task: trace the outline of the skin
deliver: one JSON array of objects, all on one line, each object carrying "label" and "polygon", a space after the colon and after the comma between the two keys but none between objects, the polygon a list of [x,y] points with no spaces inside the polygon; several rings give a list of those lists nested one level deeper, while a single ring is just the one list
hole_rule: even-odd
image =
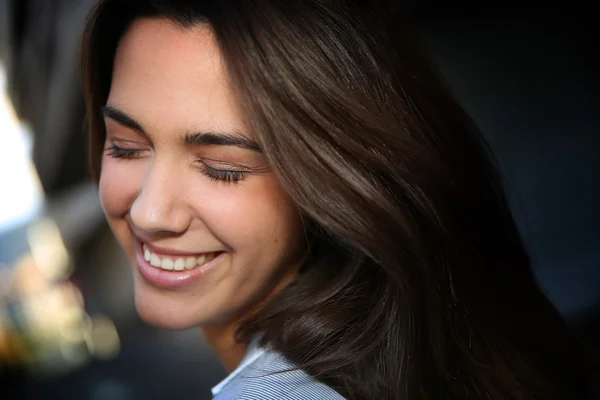
[{"label": "skin", "polygon": [[[250,141],[255,140],[238,107],[214,35],[208,25],[182,29],[163,19],[140,19],[133,23],[118,46],[105,118],[107,134],[99,184],[100,198],[110,226],[131,262],[134,279],[136,307],[142,318],[153,325],[170,329],[181,329],[199,326],[227,368],[234,369],[243,356],[245,345],[235,343],[233,336],[241,318],[255,310],[264,299],[278,291],[290,281],[301,263],[305,249],[303,229],[299,213],[269,168],[265,155],[258,151],[227,145],[186,144],[182,137],[191,133],[235,134]],[[198,254],[213,251],[225,252],[217,264],[199,279],[184,287],[168,290],[154,286],[140,275],[136,262],[138,240],[161,248]],[[211,170],[242,171],[247,175],[237,182],[216,180],[206,174]],[[126,158],[119,158],[115,147],[134,151]],[[124,115],[136,124],[124,122]]]}]

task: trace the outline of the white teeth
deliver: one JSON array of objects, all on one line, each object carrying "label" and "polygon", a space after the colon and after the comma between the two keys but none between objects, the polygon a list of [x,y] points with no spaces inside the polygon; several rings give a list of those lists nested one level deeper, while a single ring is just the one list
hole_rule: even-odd
[{"label": "white teeth", "polygon": [[161,265],[161,261],[159,257],[157,255],[153,254],[151,255],[150,264],[155,267],[160,267]]},{"label": "white teeth", "polygon": [[173,261],[169,258],[165,258],[162,260],[161,267],[162,269],[169,270],[173,270],[173,265],[174,267]]},{"label": "white teeth", "polygon": [[185,265],[186,269],[191,269],[195,267],[196,265],[196,258],[194,257],[188,257],[185,261]]},{"label": "white teeth", "polygon": [[177,258],[177,259],[174,264],[174,270],[181,271],[185,269],[185,261],[182,259],[184,258]]},{"label": "white teeth", "polygon": [[216,255],[214,252],[203,254],[197,257],[178,257],[174,259],[166,256],[160,256],[151,252],[147,246],[143,244],[144,259],[152,265],[152,266],[166,270],[182,271],[185,269],[189,270],[202,265],[214,259]]}]

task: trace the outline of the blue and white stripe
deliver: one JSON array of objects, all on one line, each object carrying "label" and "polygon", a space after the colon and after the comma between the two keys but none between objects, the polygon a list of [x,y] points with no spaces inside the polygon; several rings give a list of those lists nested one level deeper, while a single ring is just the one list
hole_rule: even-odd
[{"label": "blue and white stripe", "polygon": [[325,400],[343,400],[342,396],[326,385],[316,380],[304,371],[296,368],[292,363],[279,353],[260,348],[256,345],[256,341],[250,344],[245,357],[236,370],[231,373],[228,377],[212,389],[213,400]]}]

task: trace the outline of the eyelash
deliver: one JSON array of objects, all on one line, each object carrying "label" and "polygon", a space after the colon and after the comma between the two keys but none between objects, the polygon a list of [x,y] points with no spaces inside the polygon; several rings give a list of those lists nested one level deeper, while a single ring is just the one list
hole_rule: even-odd
[{"label": "eyelash", "polygon": [[[201,172],[213,181],[221,181],[229,183],[237,183],[240,181],[245,179],[249,173],[246,171],[239,171],[221,170],[210,167],[201,162]],[[122,149],[113,144],[112,146],[105,149],[105,151],[109,151],[108,156],[125,159],[133,159],[139,156],[144,150],[138,149]]]},{"label": "eyelash", "polygon": [[229,183],[236,183],[247,178],[248,172],[244,171],[239,171],[221,170],[212,168],[202,163],[202,172],[210,179],[216,181],[223,181]]},{"label": "eyelash", "polygon": [[126,149],[120,148],[113,144],[112,146],[105,149],[105,151],[109,151],[111,152],[107,155],[116,158],[121,158],[130,159],[135,158],[141,154],[144,150],[138,149]]}]

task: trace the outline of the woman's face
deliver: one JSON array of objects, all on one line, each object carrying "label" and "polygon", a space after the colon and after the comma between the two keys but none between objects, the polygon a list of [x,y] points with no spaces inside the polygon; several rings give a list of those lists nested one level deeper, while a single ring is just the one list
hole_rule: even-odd
[{"label": "woman's face", "polygon": [[134,276],[136,305],[142,318],[155,325],[176,329],[231,321],[248,311],[267,296],[289,281],[301,263],[304,252],[303,230],[299,214],[271,171],[265,157],[258,148],[236,104],[217,44],[208,25],[185,30],[160,19],[142,19],[135,22],[124,35],[117,50],[112,83],[104,112],[106,139],[99,186],[101,201],[111,227],[131,262]]}]

